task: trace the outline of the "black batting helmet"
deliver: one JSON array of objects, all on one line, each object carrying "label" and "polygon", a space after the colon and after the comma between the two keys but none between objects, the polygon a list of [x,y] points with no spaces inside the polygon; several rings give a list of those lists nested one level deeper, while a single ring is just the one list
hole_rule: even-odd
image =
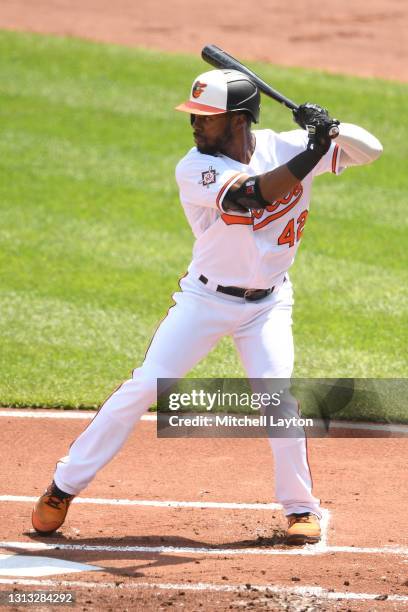
[{"label": "black batting helmet", "polygon": [[177,106],[175,109],[197,115],[211,115],[224,113],[230,111],[247,111],[255,123],[259,122],[260,104],[260,93],[256,84],[246,75],[236,70],[225,69],[221,70],[216,69],[200,74],[193,83],[189,100]]}]

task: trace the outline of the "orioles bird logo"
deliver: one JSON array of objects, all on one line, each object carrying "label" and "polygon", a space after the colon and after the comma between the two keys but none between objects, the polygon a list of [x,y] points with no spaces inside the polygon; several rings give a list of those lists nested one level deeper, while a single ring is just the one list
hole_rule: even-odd
[{"label": "orioles bird logo", "polygon": [[207,84],[198,81],[193,84],[192,94],[193,98],[198,98],[204,91],[204,90],[207,86]]}]

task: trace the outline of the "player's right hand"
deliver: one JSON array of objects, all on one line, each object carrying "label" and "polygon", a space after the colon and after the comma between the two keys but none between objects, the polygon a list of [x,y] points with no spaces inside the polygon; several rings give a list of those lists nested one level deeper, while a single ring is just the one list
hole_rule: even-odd
[{"label": "player's right hand", "polygon": [[337,136],[339,132],[338,127],[339,121],[330,117],[327,109],[311,103],[306,103],[301,105],[293,111],[294,120],[303,129],[307,130],[308,134],[308,149],[311,149],[322,155],[330,148],[331,140]]},{"label": "player's right hand", "polygon": [[316,104],[310,103],[303,103],[298,108],[293,110],[293,117],[295,122],[303,129],[307,129],[306,126],[309,125],[316,125],[324,123],[331,120],[329,116],[328,110]]}]

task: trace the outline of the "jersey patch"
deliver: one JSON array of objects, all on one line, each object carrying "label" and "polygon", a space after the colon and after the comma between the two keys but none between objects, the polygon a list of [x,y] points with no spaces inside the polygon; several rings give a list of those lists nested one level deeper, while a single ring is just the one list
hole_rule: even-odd
[{"label": "jersey patch", "polygon": [[208,170],[201,173],[202,177],[202,178],[199,182],[199,184],[203,185],[203,187],[205,187],[209,188],[210,185],[216,183],[216,177],[220,174],[211,165]]}]

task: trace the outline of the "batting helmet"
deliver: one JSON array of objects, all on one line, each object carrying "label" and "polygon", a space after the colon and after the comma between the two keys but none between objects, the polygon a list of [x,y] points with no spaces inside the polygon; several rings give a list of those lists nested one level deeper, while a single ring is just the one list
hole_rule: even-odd
[{"label": "batting helmet", "polygon": [[245,111],[249,113],[256,124],[259,120],[260,104],[260,93],[256,84],[246,75],[236,70],[221,70],[217,69],[200,74],[193,83],[189,100],[177,106],[176,110],[198,115],[211,115],[224,113],[228,111]]}]

